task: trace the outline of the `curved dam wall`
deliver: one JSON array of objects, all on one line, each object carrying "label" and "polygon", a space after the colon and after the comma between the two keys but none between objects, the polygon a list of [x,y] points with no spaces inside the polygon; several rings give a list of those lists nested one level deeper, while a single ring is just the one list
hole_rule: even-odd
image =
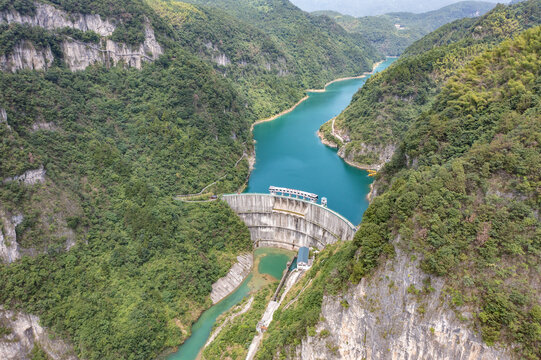
[{"label": "curved dam wall", "polygon": [[305,200],[284,196],[265,194],[251,194],[235,194],[225,195],[221,197],[239,216],[249,228],[254,247],[277,247],[292,250],[304,246],[322,249],[327,245],[340,240],[352,240],[356,230],[355,226],[339,214],[325,207]]}]

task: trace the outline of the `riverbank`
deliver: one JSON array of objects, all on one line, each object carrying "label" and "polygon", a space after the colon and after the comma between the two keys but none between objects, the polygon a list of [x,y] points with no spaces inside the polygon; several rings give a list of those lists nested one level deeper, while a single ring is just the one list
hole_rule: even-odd
[{"label": "riverbank", "polygon": [[[166,354],[166,358],[170,360],[193,360],[198,359],[206,345],[218,318],[239,303],[247,296],[256,292],[268,284],[278,281],[276,277],[279,276],[285,267],[287,262],[294,256],[295,252],[280,249],[268,248],[257,248],[250,254],[245,256],[250,258],[251,262],[251,270],[237,288],[233,290],[217,303],[202,313],[198,320],[192,327],[192,334],[185,342],[176,349]],[[215,339],[220,332],[214,335]]]},{"label": "riverbank", "polygon": [[368,72],[364,72],[363,74],[358,76],[346,77],[335,79],[325,84],[323,88],[321,89],[309,89],[304,92],[311,93],[309,92],[315,93],[313,92],[318,93],[325,92],[327,87],[332,84],[337,82],[355,79],[358,79],[363,78],[369,75],[373,75],[374,72],[378,66],[382,64],[385,61],[383,60],[373,64],[373,66],[372,71]]},{"label": "riverbank", "polygon": [[[369,75],[372,75],[378,66],[382,64],[384,60],[373,64],[372,72],[365,72],[361,75],[357,76],[349,77],[338,78],[326,83],[322,89],[309,89],[305,90],[305,93],[318,93],[325,92],[327,87],[332,84],[338,82],[347,80],[358,79],[363,78]],[[272,121],[295,110],[299,105],[310,97],[307,95],[300,100],[290,108],[268,118],[258,120],[251,125],[251,132],[256,125],[267,122]]]}]

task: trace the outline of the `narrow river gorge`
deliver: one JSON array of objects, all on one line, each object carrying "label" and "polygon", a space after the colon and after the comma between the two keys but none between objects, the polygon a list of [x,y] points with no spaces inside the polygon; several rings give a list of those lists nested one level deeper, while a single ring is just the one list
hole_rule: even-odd
[{"label": "narrow river gorge", "polygon": [[[371,179],[366,171],[360,170],[347,164],[337,155],[337,151],[322,144],[317,135],[318,128],[328,120],[336,116],[346,108],[355,92],[364,84],[370,75],[363,77],[334,82],[328,85],[323,92],[310,92],[308,98],[291,111],[272,121],[261,123],[254,127],[253,132],[256,143],[256,160],[255,167],[250,177],[246,192],[253,193],[267,193],[270,185],[298,189],[314,193],[327,198],[329,208],[341,214],[354,224],[359,224],[368,205],[367,195],[370,190]],[[293,253],[275,249],[257,249],[254,255],[256,260],[253,271],[236,290],[223,300],[204,312],[200,318],[192,328],[192,336],[174,353],[168,356],[168,360],[194,360],[205,344],[218,317],[240,302],[252,291],[260,287],[263,282],[275,281],[285,267],[287,261],[293,257]],[[374,72],[382,71],[395,61],[395,58],[389,58],[376,67]]]}]

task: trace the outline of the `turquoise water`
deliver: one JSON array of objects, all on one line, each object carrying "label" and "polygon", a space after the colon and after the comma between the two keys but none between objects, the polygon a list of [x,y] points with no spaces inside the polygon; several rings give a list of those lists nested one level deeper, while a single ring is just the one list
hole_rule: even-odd
[{"label": "turquoise water", "polygon": [[278,280],[282,279],[283,272],[286,267],[287,263],[292,257],[282,253],[270,252],[260,260],[258,268],[258,272],[261,274],[267,274]]},{"label": "turquoise water", "polygon": [[[291,112],[273,121],[260,124],[254,127],[254,137],[256,141],[256,161],[255,168],[251,175],[246,192],[267,193],[270,185],[294,188],[315,193],[328,198],[328,207],[343,215],[355,224],[359,224],[368,205],[366,197],[371,181],[366,172],[350,166],[337,156],[336,151],[323,145],[316,134],[321,125],[341,112],[350,102],[353,95],[365,82],[367,78],[341,81],[329,85],[324,93],[310,93],[309,98]],[[241,285],[238,289],[222,301],[204,312],[192,328],[192,335],[176,352],[168,356],[167,360],[194,360],[210,335],[213,326],[219,316],[240,302],[250,291],[250,284],[255,276],[253,272]],[[255,255],[263,256],[256,272],[270,275],[279,280],[290,257],[270,249],[257,249]],[[376,68],[376,72],[387,68],[396,59],[389,59]]]},{"label": "turquoise water", "polygon": [[[297,189],[315,193],[328,199],[328,207],[336,211],[355,224],[360,223],[363,213],[369,205],[366,197],[370,190],[371,178],[367,176],[367,172],[348,165],[337,155],[337,151],[322,144],[316,134],[321,125],[339,114],[350,102],[353,95],[365,82],[367,78],[342,81],[330,84],[323,93],[309,93],[309,98],[291,112],[273,121],[262,123],[254,127],[253,135],[256,141],[256,163],[245,192],[260,193],[268,193],[268,187],[272,185]],[[384,69],[397,59],[391,58],[377,67],[376,72]]]},{"label": "turquoise water", "polygon": [[169,360],[192,360],[196,359],[199,352],[206,342],[210,335],[213,326],[219,316],[240,302],[250,291],[248,284],[254,275],[249,275],[247,279],[231,294],[219,303],[213,306],[203,313],[196,323],[191,327],[192,334],[183,344],[176,353],[171,354],[166,358]]},{"label": "turquoise water", "polygon": [[266,281],[259,278],[261,274],[267,274],[279,280],[289,260],[293,257],[287,254],[284,250],[268,248],[257,248],[254,253],[255,259],[260,258],[259,264],[257,271],[253,271],[235,291],[223,300],[203,313],[196,323],[191,327],[192,335],[184,343],[177,352],[172,354],[167,357],[168,360],[194,360],[209,337],[213,326],[219,316],[241,302],[244,297],[249,294],[253,287],[257,287]]}]

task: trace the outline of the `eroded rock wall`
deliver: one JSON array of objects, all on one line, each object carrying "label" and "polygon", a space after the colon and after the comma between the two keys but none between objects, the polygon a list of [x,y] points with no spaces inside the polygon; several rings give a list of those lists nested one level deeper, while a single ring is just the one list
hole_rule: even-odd
[{"label": "eroded rock wall", "polygon": [[[103,19],[99,15],[83,14],[69,14],[51,5],[35,2],[36,10],[34,15],[22,15],[15,11],[0,12],[0,23],[12,23],[25,24],[44,28],[48,30],[53,30],[67,27],[85,31],[93,31],[103,37],[100,43],[88,43],[70,39],[62,41],[61,47],[63,54],[63,60],[72,71],[83,70],[94,63],[103,63],[109,65],[115,65],[122,62],[128,66],[140,69],[143,62],[156,60],[163,52],[161,45],[157,42],[153,29],[148,20],[144,23],[145,38],[144,42],[138,46],[132,46],[122,43],[115,42],[107,38],[111,36],[116,28],[117,21],[113,19]],[[9,53],[0,55],[0,70],[14,72],[25,69],[34,70],[46,70],[54,62],[54,56],[49,46],[38,48],[29,41],[21,41],[15,45]]]},{"label": "eroded rock wall", "polygon": [[14,72],[21,69],[38,70],[45,70],[51,66],[54,60],[54,57],[50,47],[40,48],[35,47],[30,41],[19,41],[13,48],[13,49],[9,55],[4,54],[0,56],[0,71],[9,71]]},{"label": "eroded rock wall", "polygon": [[[469,328],[467,322],[459,321],[455,313],[445,305],[445,296],[441,294],[444,284],[442,280],[425,274],[419,269],[419,261],[398,249],[396,258],[389,261],[368,279],[364,279],[344,295],[336,297],[325,296],[323,303],[321,316],[323,320],[316,327],[317,335],[306,338],[297,349],[295,358],[304,360],[331,359],[357,360],[364,359],[419,360],[423,359],[476,360],[512,359],[510,353],[506,350],[487,346],[476,332]],[[420,291],[427,284],[428,278],[433,289],[427,293]],[[464,312],[462,316],[471,317],[470,313]]]},{"label": "eroded rock wall", "polygon": [[31,358],[31,350],[37,345],[46,352],[51,359],[56,360],[77,360],[71,347],[62,340],[52,339],[48,330],[42,327],[39,323],[39,318],[33,315],[6,310],[0,306],[0,324],[3,328],[7,329],[11,332],[6,335],[0,336],[0,359],[5,360],[26,360]]}]

